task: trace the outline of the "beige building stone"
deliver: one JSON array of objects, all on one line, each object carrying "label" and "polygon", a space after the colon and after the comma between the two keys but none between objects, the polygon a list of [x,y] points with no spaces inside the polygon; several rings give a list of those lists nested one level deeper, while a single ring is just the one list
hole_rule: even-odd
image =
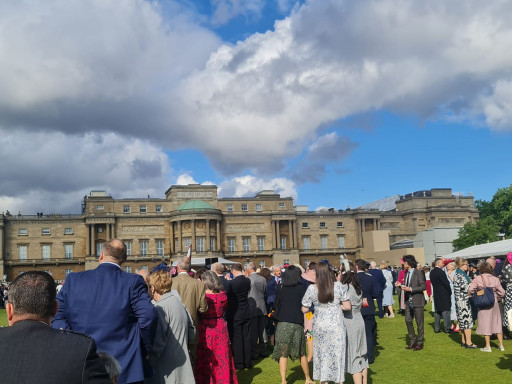
[{"label": "beige building stone", "polygon": [[168,262],[186,254],[188,245],[192,244],[192,257],[221,257],[244,264],[252,260],[261,266],[289,263],[305,265],[309,262],[327,259],[334,265],[339,265],[340,256],[354,260],[361,257],[374,257],[379,250],[366,234],[373,231],[384,232],[390,243],[405,239],[413,239],[417,233],[427,228],[460,226],[478,220],[478,213],[472,196],[454,196],[450,189],[434,189],[398,197],[394,211],[380,211],[376,209],[328,210],[317,212],[308,211],[306,206],[294,206],[293,198],[284,198],[272,191],[263,191],[251,198],[218,198],[217,186],[211,185],[172,186],[165,193],[165,198],[151,198],[116,199],[102,191],[93,191],[83,199],[81,215],[0,215],[0,277],[5,274],[9,282],[21,272],[33,269],[50,271],[57,280],[63,280],[68,273],[95,268],[102,246],[107,239],[117,237],[127,245],[129,254],[127,262],[123,266],[127,272],[135,272],[140,269],[150,269],[161,261]]}]

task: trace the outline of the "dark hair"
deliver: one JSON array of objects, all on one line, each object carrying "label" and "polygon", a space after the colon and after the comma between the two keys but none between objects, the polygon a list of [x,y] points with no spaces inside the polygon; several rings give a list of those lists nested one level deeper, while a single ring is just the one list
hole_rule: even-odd
[{"label": "dark hair", "polygon": [[33,315],[41,319],[45,319],[53,316],[53,311],[55,307],[56,295],[56,287],[55,282],[52,276],[45,272],[37,271],[28,271],[18,276],[10,285],[8,297],[8,302],[12,304],[13,308],[14,314],[19,315]]},{"label": "dark hair", "polygon": [[310,262],[307,267],[310,270],[315,270],[315,268],[317,263],[315,262]]},{"label": "dark hair", "polygon": [[417,264],[417,263],[414,256],[412,255],[405,255],[403,258],[404,265],[406,263],[412,268],[416,268]]},{"label": "dark hair", "polygon": [[356,291],[357,295],[361,295],[362,291],[360,284],[358,280],[357,273],[352,270],[352,268],[348,271],[344,271],[346,272],[342,274],[342,281],[341,279],[342,284],[352,285]]},{"label": "dark hair", "polygon": [[316,276],[316,282],[318,293],[318,299],[320,303],[328,303],[334,301],[334,284],[335,278],[329,267],[327,263],[319,262],[316,266],[315,270]]},{"label": "dark hair", "polygon": [[127,259],[126,246],[123,242],[117,239],[111,239],[104,243],[103,250],[104,255],[116,259],[119,263],[123,263]]},{"label": "dark hair", "polygon": [[202,275],[201,274],[201,279],[205,285],[205,288],[214,292],[214,293],[218,293],[224,290],[224,287],[218,276],[213,272],[206,269]]},{"label": "dark hair", "polygon": [[260,275],[266,279],[268,281],[270,280],[272,276],[269,268],[262,268],[259,274]]},{"label": "dark hair", "polygon": [[207,271],[207,269],[203,267],[199,268],[196,272],[195,271],[194,278],[199,279],[201,279],[202,275]]},{"label": "dark hair", "polygon": [[367,266],[366,262],[362,259],[357,259],[355,262],[355,264],[359,270],[364,271],[366,271],[367,270]]},{"label": "dark hair", "polygon": [[295,286],[301,283],[301,270],[297,267],[293,265],[289,265],[291,266],[287,267],[282,277],[282,285],[285,286]]},{"label": "dark hair", "polygon": [[231,266],[231,270],[236,271],[242,272],[242,268],[241,264],[237,263],[238,264],[234,264]]}]

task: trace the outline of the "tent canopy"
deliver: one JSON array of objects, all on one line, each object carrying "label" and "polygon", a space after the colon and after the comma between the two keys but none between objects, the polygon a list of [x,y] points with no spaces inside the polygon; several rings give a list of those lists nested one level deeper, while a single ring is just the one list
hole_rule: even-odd
[{"label": "tent canopy", "polygon": [[[204,267],[205,265],[206,258],[192,257],[191,260],[191,266],[200,266]],[[231,265],[236,264],[238,263],[222,258],[219,257],[218,260],[221,264],[226,265]],[[172,266],[177,266],[177,262],[175,260],[172,264]]]},{"label": "tent canopy", "polygon": [[487,258],[492,256],[499,257],[505,257],[508,252],[512,252],[512,239],[508,239],[490,243],[475,245],[452,253],[444,256],[445,258],[450,259],[454,259],[457,257],[468,259]]}]

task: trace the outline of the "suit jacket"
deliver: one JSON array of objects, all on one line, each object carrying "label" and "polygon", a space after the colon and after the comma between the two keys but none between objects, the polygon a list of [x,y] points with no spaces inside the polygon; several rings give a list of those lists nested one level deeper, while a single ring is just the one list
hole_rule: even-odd
[{"label": "suit jacket", "polygon": [[58,311],[52,322],[52,328],[58,328],[69,329],[90,335],[95,341],[100,351],[106,352],[117,359],[121,366],[122,372],[118,379],[119,384],[141,381],[152,375],[152,370],[146,359],[152,348],[152,339],[156,325],[157,313],[151,302],[146,284],[141,276],[123,272],[120,267],[112,263],[102,263],[95,269],[77,273],[71,273],[57,296],[59,304]]},{"label": "suit jacket", "polygon": [[[405,293],[405,301],[407,305],[409,299],[412,295],[412,303],[415,308],[425,306],[425,299],[423,291],[427,290],[426,289],[426,281],[424,271],[415,269],[413,271],[412,277],[409,278],[409,282],[408,286],[411,287],[411,292],[407,291]],[[405,282],[407,282],[407,271],[405,277]]]},{"label": "suit jacket", "polygon": [[249,304],[252,317],[263,316],[267,314],[266,307],[266,294],[267,280],[262,276],[255,272],[253,272],[248,277],[251,282],[251,287],[249,293]]},{"label": "suit jacket", "polygon": [[267,303],[272,304],[274,305],[275,303],[277,289],[279,284],[276,277],[272,275],[270,279],[267,283]]},{"label": "suit jacket", "polygon": [[172,289],[177,291],[179,293],[182,302],[190,313],[196,329],[198,329],[198,313],[203,313],[207,311],[208,307],[206,299],[205,284],[185,273],[181,273],[172,279]]},{"label": "suit jacket", "polygon": [[222,276],[218,276],[224,288],[224,290],[229,297],[229,292],[231,288],[231,281],[226,279],[223,274]]},{"label": "suit jacket", "polygon": [[434,267],[430,272],[430,277],[431,285],[433,288],[433,294],[435,309],[437,311],[451,311],[451,288],[450,283],[446,274],[444,270],[438,267]]},{"label": "suit jacket", "polygon": [[32,320],[24,320],[16,322],[12,327],[0,328],[0,383],[19,384],[52,384],[56,383],[77,384],[85,383],[106,384],[111,383],[104,366],[96,351],[96,346],[93,339],[84,335],[61,330],[56,330],[41,322]]},{"label": "suit jacket", "polygon": [[370,269],[369,268],[368,273],[374,277],[374,281],[377,285],[378,289],[381,293],[385,288],[386,284],[386,280],[383,273],[380,269]]},{"label": "suit jacket", "polygon": [[369,306],[365,308],[361,307],[361,314],[364,316],[370,315],[375,315],[375,307],[373,299],[378,297],[380,293],[379,288],[373,277],[368,273],[358,271],[357,275],[362,291],[362,298],[366,298]]},{"label": "suit jacket", "polygon": [[234,320],[245,320],[250,319],[251,315],[249,311],[249,307],[248,296],[251,286],[251,281],[243,275],[240,275],[231,280],[231,290],[230,295],[227,302],[231,304],[229,307],[230,313],[230,317]]}]

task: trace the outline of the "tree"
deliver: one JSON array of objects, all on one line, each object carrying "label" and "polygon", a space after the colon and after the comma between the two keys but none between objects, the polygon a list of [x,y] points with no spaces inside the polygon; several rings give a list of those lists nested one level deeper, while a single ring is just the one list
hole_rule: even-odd
[{"label": "tree", "polygon": [[501,232],[505,233],[506,238],[512,234],[512,185],[506,188],[501,188],[496,192],[491,201],[492,209],[492,216],[497,222],[499,226]]},{"label": "tree", "polygon": [[497,241],[499,240],[499,225],[493,217],[486,217],[481,219],[474,224],[470,222],[466,223],[459,231],[459,237],[453,241],[454,250],[460,250],[474,245]]}]

